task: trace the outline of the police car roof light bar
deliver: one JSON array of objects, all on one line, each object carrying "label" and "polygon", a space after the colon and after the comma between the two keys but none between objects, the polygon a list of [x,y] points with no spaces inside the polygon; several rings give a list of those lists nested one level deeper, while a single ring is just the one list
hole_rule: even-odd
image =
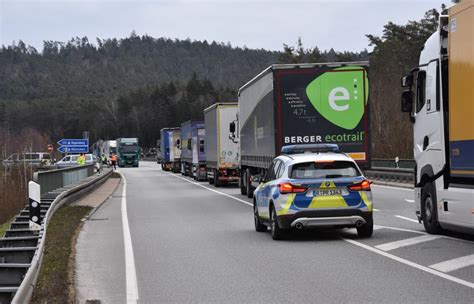
[{"label": "police car roof light bar", "polygon": [[335,153],[339,152],[339,148],[337,144],[301,144],[297,145],[291,145],[283,146],[281,149],[281,153],[289,155],[290,154],[310,153],[331,152],[335,152]]}]

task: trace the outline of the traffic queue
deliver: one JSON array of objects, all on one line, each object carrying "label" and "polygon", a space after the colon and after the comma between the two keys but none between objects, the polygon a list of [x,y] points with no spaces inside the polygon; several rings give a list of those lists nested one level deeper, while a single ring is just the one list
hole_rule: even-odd
[{"label": "traffic queue", "polygon": [[287,231],[317,227],[356,228],[360,237],[371,237],[373,230],[373,206],[370,183],[365,177],[361,168],[368,168],[370,161],[368,62],[301,64],[282,64],[272,65],[239,89],[238,102],[215,103],[204,110],[204,121],[187,121],[176,127],[168,127],[160,130],[157,159],[163,170],[190,176],[198,181],[205,180],[217,187],[232,184],[238,185],[241,194],[253,199],[255,230],[259,232],[270,230],[273,239],[283,239]]}]

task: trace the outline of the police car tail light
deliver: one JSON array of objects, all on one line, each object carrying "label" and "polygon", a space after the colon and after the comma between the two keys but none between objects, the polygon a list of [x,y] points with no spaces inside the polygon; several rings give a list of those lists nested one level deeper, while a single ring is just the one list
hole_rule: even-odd
[{"label": "police car tail light", "polygon": [[279,190],[281,194],[292,193],[302,193],[306,191],[307,189],[307,187],[299,186],[294,185],[290,183],[283,183],[279,185]]},{"label": "police car tail light", "polygon": [[367,180],[363,180],[362,182],[355,184],[347,186],[348,189],[352,191],[370,191],[371,189],[370,184],[372,184],[372,181]]}]

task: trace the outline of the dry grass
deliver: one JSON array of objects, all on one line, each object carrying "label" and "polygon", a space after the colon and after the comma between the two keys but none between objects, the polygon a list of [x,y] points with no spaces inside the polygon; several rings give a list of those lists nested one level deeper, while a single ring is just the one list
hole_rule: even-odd
[{"label": "dry grass", "polygon": [[10,219],[20,211],[25,206],[28,201],[28,182],[32,180],[33,172],[33,168],[24,166],[18,166],[20,167],[8,168],[0,167],[0,224],[4,223]]},{"label": "dry grass", "polygon": [[75,243],[82,224],[81,219],[85,217],[92,209],[91,207],[77,206],[67,206],[58,210],[48,224],[46,240],[42,265],[31,303],[75,303],[74,280],[73,274],[75,261],[74,252]]}]

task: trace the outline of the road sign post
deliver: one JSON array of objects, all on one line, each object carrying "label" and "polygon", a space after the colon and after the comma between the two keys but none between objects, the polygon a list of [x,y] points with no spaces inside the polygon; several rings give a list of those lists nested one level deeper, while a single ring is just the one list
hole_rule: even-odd
[{"label": "road sign post", "polygon": [[32,181],[30,181],[28,185],[29,193],[29,226],[30,230],[34,230],[37,231],[41,229],[41,203],[40,205],[41,198],[40,185]]}]

